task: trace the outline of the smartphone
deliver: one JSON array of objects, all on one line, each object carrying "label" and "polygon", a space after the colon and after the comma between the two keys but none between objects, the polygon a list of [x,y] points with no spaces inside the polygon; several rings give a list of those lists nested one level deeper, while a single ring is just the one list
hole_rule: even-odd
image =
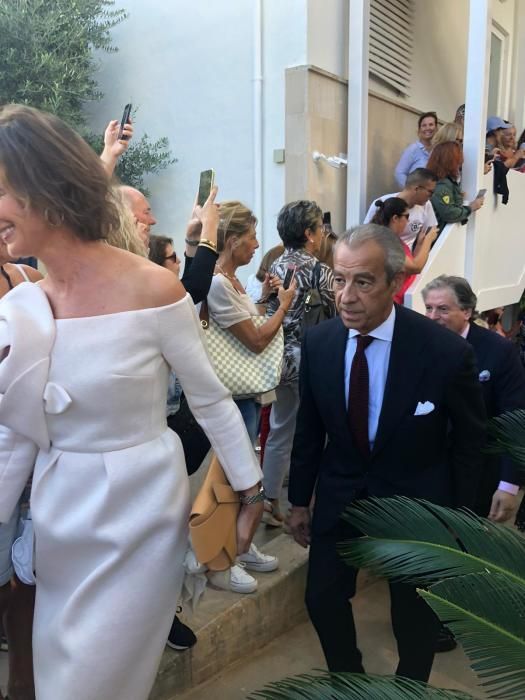
[{"label": "smartphone", "polygon": [[128,140],[128,136],[122,133],[125,125],[130,123],[130,116],[133,104],[129,103],[125,106],[119,129],[118,136],[118,140],[124,140],[124,141]]},{"label": "smartphone", "polygon": [[427,226],[425,233],[425,236],[429,234],[430,232],[434,227],[432,226]]},{"label": "smartphone", "polygon": [[283,283],[283,288],[287,290],[290,286],[295,276],[296,270],[296,264],[289,263],[287,269]]},{"label": "smartphone", "polygon": [[199,188],[198,192],[197,203],[199,206],[203,206],[207,200],[210,194],[212,188],[214,184],[215,177],[215,173],[213,169],[209,169],[201,172],[200,177]]},{"label": "smartphone", "polygon": [[476,199],[484,197],[487,191],[487,189],[480,189],[477,194],[476,197]]}]

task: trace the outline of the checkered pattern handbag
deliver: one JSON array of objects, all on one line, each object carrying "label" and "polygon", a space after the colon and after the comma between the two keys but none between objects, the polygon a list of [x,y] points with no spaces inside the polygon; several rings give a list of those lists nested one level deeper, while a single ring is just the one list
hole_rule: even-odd
[{"label": "checkered pattern handbag", "polygon": [[[231,392],[233,396],[246,396],[262,394],[275,388],[280,382],[283,361],[284,343],[282,327],[265,349],[261,353],[257,354],[251,351],[237,339],[229,330],[221,328],[208,314],[207,304],[202,302],[200,316],[209,357],[219,379]],[[262,326],[268,319],[263,316],[253,316],[252,320],[255,326]]]}]

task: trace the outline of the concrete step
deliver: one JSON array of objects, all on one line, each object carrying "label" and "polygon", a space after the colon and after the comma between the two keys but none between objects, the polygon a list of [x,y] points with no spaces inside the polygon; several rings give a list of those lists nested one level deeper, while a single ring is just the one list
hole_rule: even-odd
[{"label": "concrete step", "polygon": [[187,612],[180,618],[193,629],[198,638],[197,644],[189,651],[179,652],[166,648],[150,700],[171,700],[184,691],[203,683],[239,660],[265,646],[306,619],[304,600],[307,552],[294,543],[290,536],[281,534],[260,548],[263,552],[279,557],[280,567],[276,572],[257,574],[258,590],[255,594],[242,595],[208,588],[196,612],[192,615]]},{"label": "concrete step", "polygon": [[[251,654],[235,664],[224,669],[211,680],[177,697],[178,700],[245,700],[250,694],[271,682],[280,680],[285,677],[310,672],[314,669],[325,668],[325,662],[317,636],[309,620],[301,624],[272,641],[269,645]],[[391,630],[388,589],[385,582],[364,577],[361,583],[353,604],[359,643],[365,667],[369,673],[384,675],[393,674],[397,664],[396,644]],[[476,678],[468,666],[468,662],[461,648],[451,652],[437,655],[430,681],[432,685],[460,690],[480,699],[488,697],[477,686]]]}]

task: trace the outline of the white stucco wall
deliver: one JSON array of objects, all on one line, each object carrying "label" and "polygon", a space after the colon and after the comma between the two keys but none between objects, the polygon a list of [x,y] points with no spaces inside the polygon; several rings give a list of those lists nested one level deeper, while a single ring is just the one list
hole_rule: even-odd
[{"label": "white stucco wall", "polygon": [[[173,0],[169,3],[159,0],[127,0],[118,4],[129,12],[129,18],[113,30],[114,44],[120,48],[117,54],[102,54],[99,81],[106,98],[91,108],[93,126],[101,130],[110,118],[119,118],[124,104],[131,100],[139,109],[135,125],[137,135],[147,132],[151,138],[169,135],[170,145],[177,162],[166,171],[150,179],[151,203],[158,222],[154,231],[174,236],[177,250],[182,250],[184,228],[198,184],[199,171],[211,167],[215,169],[222,199],[240,199],[249,206],[254,205],[253,136],[253,61],[254,4],[245,0],[232,0],[219,4],[193,0]],[[284,71],[287,66],[306,63],[306,0],[263,0],[263,212],[255,212],[261,219],[265,249],[277,240],[274,221],[284,198],[284,166],[273,163],[273,149],[284,148]]]},{"label": "white stucco wall", "polygon": [[[371,79],[371,89],[422,111],[433,110],[445,121],[453,120],[457,108],[465,99],[468,32],[469,0],[440,0],[436,2],[425,0],[415,0],[415,32],[411,94],[406,97],[401,97],[377,80]],[[492,0],[492,18],[509,36],[509,52],[512,60],[515,5],[515,0]],[[509,74],[509,90],[511,82]]]},{"label": "white stucco wall", "polygon": [[308,32],[307,63],[346,79],[348,78],[348,0],[308,0],[307,4],[308,10]]}]

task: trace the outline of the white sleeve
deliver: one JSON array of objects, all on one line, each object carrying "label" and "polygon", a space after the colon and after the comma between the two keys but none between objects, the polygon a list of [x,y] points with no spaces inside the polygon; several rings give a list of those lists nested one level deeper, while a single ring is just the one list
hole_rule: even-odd
[{"label": "white sleeve", "polygon": [[435,215],[434,209],[430,201],[425,204],[425,217],[424,226],[428,227],[429,226],[433,227],[438,225],[437,219]]},{"label": "white sleeve", "polygon": [[35,443],[4,426],[0,424],[0,523],[7,523],[33,470],[38,449]]},{"label": "white sleeve", "polygon": [[375,214],[377,209],[375,205],[375,201],[377,201],[377,198],[370,206],[368,211],[364,219],[363,224],[369,223]]},{"label": "white sleeve", "polygon": [[240,413],[229,392],[218,379],[213,369],[202,341],[200,323],[190,298],[188,294],[184,299],[174,305],[158,308],[157,317],[161,352],[174,371],[182,386],[190,408],[195,418],[207,435],[232,487],[238,491],[247,489],[261,480],[262,474]]}]

